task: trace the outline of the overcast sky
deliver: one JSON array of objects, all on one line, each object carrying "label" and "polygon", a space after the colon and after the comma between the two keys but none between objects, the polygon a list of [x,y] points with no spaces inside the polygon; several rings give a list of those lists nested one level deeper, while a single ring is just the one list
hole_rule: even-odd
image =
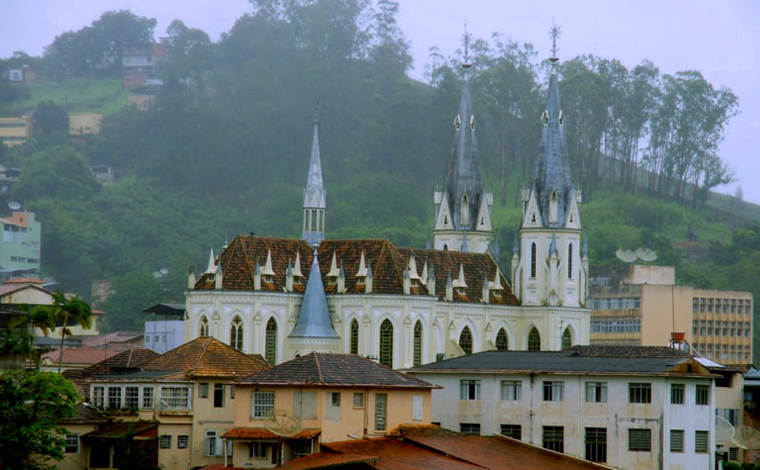
[{"label": "overcast sky", "polygon": [[[558,44],[560,58],[566,60],[581,54],[592,54],[603,58],[618,59],[630,68],[648,58],[665,74],[685,70],[699,70],[715,87],[726,86],[739,96],[741,113],[730,122],[720,152],[733,168],[746,200],[760,203],[760,102],[760,0],[633,0],[627,1],[591,0],[400,0],[399,24],[412,45],[415,67],[412,76],[423,77],[430,47],[437,46],[445,56],[452,54],[459,44],[464,22],[474,37],[488,38],[496,30],[514,41],[532,43],[542,57],[548,57],[550,44],[548,32],[553,17],[563,31]],[[205,30],[215,41],[232,26],[237,18],[252,10],[248,0],[0,0],[0,57],[7,57],[17,50],[39,56],[55,36],[65,31],[81,29],[99,18],[103,11],[127,9],[138,15],[157,19],[156,36],[163,36],[170,22],[178,17],[188,26]],[[733,195],[736,185],[721,190]]]}]

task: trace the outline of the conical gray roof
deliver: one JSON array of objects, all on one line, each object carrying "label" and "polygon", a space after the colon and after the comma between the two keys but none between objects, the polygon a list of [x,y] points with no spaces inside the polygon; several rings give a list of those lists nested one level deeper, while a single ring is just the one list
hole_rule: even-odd
[{"label": "conical gray roof", "polygon": [[[323,183],[319,142],[318,129],[318,122],[315,118],[314,125],[313,138],[306,186],[304,188],[304,200],[303,204],[304,212],[315,210],[323,215],[326,208],[326,192]],[[322,222],[317,225],[316,230],[305,227],[302,235],[302,239],[306,240],[310,245],[315,246],[325,239]]]},{"label": "conical gray roof", "polygon": [[315,253],[313,259],[306,290],[304,295],[298,320],[295,327],[289,337],[303,337],[336,338],[338,337],[332,325],[327,303],[319,266],[317,254]]}]

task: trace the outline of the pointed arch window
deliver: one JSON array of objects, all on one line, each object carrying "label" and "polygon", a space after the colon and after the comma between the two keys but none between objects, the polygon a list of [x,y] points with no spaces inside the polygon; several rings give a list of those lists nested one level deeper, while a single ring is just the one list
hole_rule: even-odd
[{"label": "pointed arch window", "polygon": [[469,327],[464,327],[460,335],[459,341],[459,345],[466,355],[472,354],[473,348],[473,341],[471,332]]},{"label": "pointed arch window", "polygon": [[568,267],[567,278],[572,280],[573,276],[573,245],[571,242],[568,247]]},{"label": "pointed arch window", "polygon": [[236,315],[233,319],[230,328],[230,345],[237,350],[242,350],[243,346],[243,323],[241,318]]},{"label": "pointed arch window", "polygon": [[568,326],[564,331],[562,335],[561,342],[561,347],[563,350],[571,348],[573,344],[572,332],[570,328]]},{"label": "pointed arch window", "polygon": [[207,317],[205,315],[201,317],[199,324],[198,337],[203,338],[208,337],[209,335],[209,326]]},{"label": "pointed arch window", "polygon": [[388,367],[393,367],[393,324],[387,319],[382,322],[380,329],[380,344],[379,359],[380,363]]},{"label": "pointed arch window", "polygon": [[528,351],[541,351],[541,340],[540,335],[537,329],[534,326],[529,333],[528,338]]},{"label": "pointed arch window", "polygon": [[413,366],[415,367],[421,365],[422,357],[422,323],[418,320],[415,325],[414,329],[413,348]]},{"label": "pointed arch window", "polygon": [[535,242],[531,244],[531,258],[530,277],[532,278],[536,278],[537,255],[537,247]]},{"label": "pointed arch window", "polygon": [[270,318],[266,325],[265,334],[265,358],[267,362],[271,365],[275,365],[276,358],[277,340],[277,326],[276,322],[274,318]]},{"label": "pointed arch window", "polygon": [[359,334],[359,325],[357,319],[352,319],[350,326],[350,354],[358,354]]},{"label": "pointed arch window", "polygon": [[497,350],[504,351],[508,350],[508,338],[505,330],[502,327],[498,332],[496,337],[495,346]]}]

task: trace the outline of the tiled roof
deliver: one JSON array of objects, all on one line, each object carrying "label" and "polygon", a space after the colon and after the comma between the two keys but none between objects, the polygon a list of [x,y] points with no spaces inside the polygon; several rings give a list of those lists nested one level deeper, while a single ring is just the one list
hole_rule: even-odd
[{"label": "tiled roof", "polygon": [[12,283],[7,282],[7,283],[0,285],[0,296],[4,296],[11,293],[27,289],[34,289],[48,294],[52,294],[51,293],[35,283]]},{"label": "tiled roof", "polygon": [[108,417],[100,410],[86,403],[80,403],[76,410],[76,414],[73,416],[65,418],[59,418],[57,422],[61,423],[103,423],[108,422]]},{"label": "tiled roof", "polygon": [[401,373],[362,356],[351,354],[311,353],[243,378],[236,382],[240,385],[263,386],[335,387],[430,389],[437,387],[429,383]]},{"label": "tiled roof", "polygon": [[577,345],[569,349],[576,354],[585,357],[636,357],[640,358],[651,357],[691,357],[688,353],[666,346],[585,346]]},{"label": "tiled roof", "polygon": [[[120,345],[130,343],[142,343],[143,337],[143,332],[139,331],[116,331],[111,333],[95,335],[83,335],[73,336],[70,338],[80,341],[83,346],[100,347],[106,349],[112,348],[117,349]],[[131,348],[135,348],[136,346],[132,344]]]},{"label": "tiled roof", "polygon": [[[277,440],[283,437],[266,428],[233,428],[226,432],[222,437],[226,439],[260,440]],[[321,434],[321,429],[305,429],[291,436],[285,436],[289,439],[312,439]]]},{"label": "tiled roof", "polygon": [[379,439],[359,439],[326,443],[322,443],[322,448],[335,452],[357,455],[370,455],[379,457],[372,464],[373,468],[386,470],[408,470],[415,469],[458,470],[484,468],[480,466],[463,461],[446,453],[431,450],[409,443],[402,442],[392,438],[381,438]]},{"label": "tiled roof", "polygon": [[[327,277],[334,254],[338,267],[343,266],[345,277],[345,294],[360,294],[366,292],[356,275],[359,269],[362,252],[366,263],[372,272],[372,293],[403,295],[404,272],[413,254],[420,276],[426,261],[436,277],[436,296],[441,299],[445,296],[447,276],[457,279],[461,266],[467,285],[463,294],[455,293],[453,301],[480,303],[484,281],[493,281],[496,276],[497,265],[489,254],[469,253],[411,248],[397,248],[390,241],[381,239],[362,239],[358,240],[326,240],[320,243],[318,252],[323,283],[327,294],[336,294],[337,284]],[[293,290],[302,294],[311,268],[313,253],[307,243],[302,240],[241,235],[235,238],[218,258],[217,263],[221,265],[223,276],[223,289],[233,291],[253,291],[256,263],[263,267],[270,252],[274,274],[272,282],[261,282],[261,291],[283,292],[285,288],[286,272],[289,262],[293,264],[297,255],[300,255],[301,270],[304,276],[303,283],[294,285]],[[500,282],[503,288],[499,295],[492,291],[490,301],[494,304],[517,305],[518,301],[512,293],[506,276],[500,272]],[[195,284],[195,290],[214,290],[213,274],[204,273]],[[412,295],[428,295],[424,285],[411,288]]]},{"label": "tiled roof", "polygon": [[58,363],[61,355],[63,356],[62,362],[65,364],[94,364],[118,354],[118,351],[112,350],[105,350],[101,348],[81,348],[69,347],[63,349],[63,353],[59,350],[53,351],[43,354],[41,358],[43,363]]},{"label": "tiled roof", "polygon": [[231,347],[214,338],[206,337],[193,340],[144,363],[140,368],[146,371],[182,371],[188,378],[199,377],[222,377],[227,378],[242,377],[259,371],[265,368],[260,359],[250,356]]},{"label": "tiled roof", "polygon": [[279,468],[286,470],[316,469],[329,468],[372,468],[371,465],[364,466],[360,464],[368,464],[379,458],[375,456],[334,453],[330,452],[318,452],[286,463]]},{"label": "tiled roof", "polygon": [[157,436],[158,423],[152,422],[138,421],[140,422],[116,422],[97,430],[81,435],[81,439],[116,439],[124,437],[125,435],[142,436]]},{"label": "tiled roof", "polygon": [[62,374],[77,385],[82,396],[86,398],[89,397],[89,379],[96,376],[106,375],[134,368],[149,360],[159,355],[153,351],[148,349],[132,349],[119,352],[114,350],[115,355],[83,369],[66,369]]}]

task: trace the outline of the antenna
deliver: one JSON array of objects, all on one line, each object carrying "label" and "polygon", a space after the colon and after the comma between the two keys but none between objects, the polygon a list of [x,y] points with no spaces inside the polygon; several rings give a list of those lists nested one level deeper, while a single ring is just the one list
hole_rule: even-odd
[{"label": "antenna", "polygon": [[300,418],[294,416],[284,410],[274,410],[271,416],[271,419],[267,420],[267,429],[275,434],[282,436],[293,436],[297,434],[302,430]]},{"label": "antenna", "polygon": [[549,34],[552,39],[552,50],[551,48],[552,56],[549,60],[553,63],[555,63],[559,60],[557,54],[559,50],[556,43],[558,38],[561,36],[561,28],[555,24],[554,17],[552,19],[552,26]]},{"label": "antenna", "polygon": [[469,58],[469,50],[470,36],[467,30],[467,20],[465,20],[464,27],[463,44],[464,42],[464,61],[461,65],[462,68],[466,70],[470,68],[472,64],[470,63]]},{"label": "antenna", "polygon": [[22,208],[20,203],[15,201],[12,201],[8,203],[8,207],[12,210],[16,211]]},{"label": "antenna", "polygon": [[755,450],[760,449],[760,431],[752,427],[743,425],[736,427],[734,436],[730,439],[734,444],[744,449],[751,450]]},{"label": "antenna", "polygon": [[716,443],[722,443],[731,441],[735,434],[735,428],[729,421],[724,418],[720,416],[716,415],[715,418],[715,439]]}]

